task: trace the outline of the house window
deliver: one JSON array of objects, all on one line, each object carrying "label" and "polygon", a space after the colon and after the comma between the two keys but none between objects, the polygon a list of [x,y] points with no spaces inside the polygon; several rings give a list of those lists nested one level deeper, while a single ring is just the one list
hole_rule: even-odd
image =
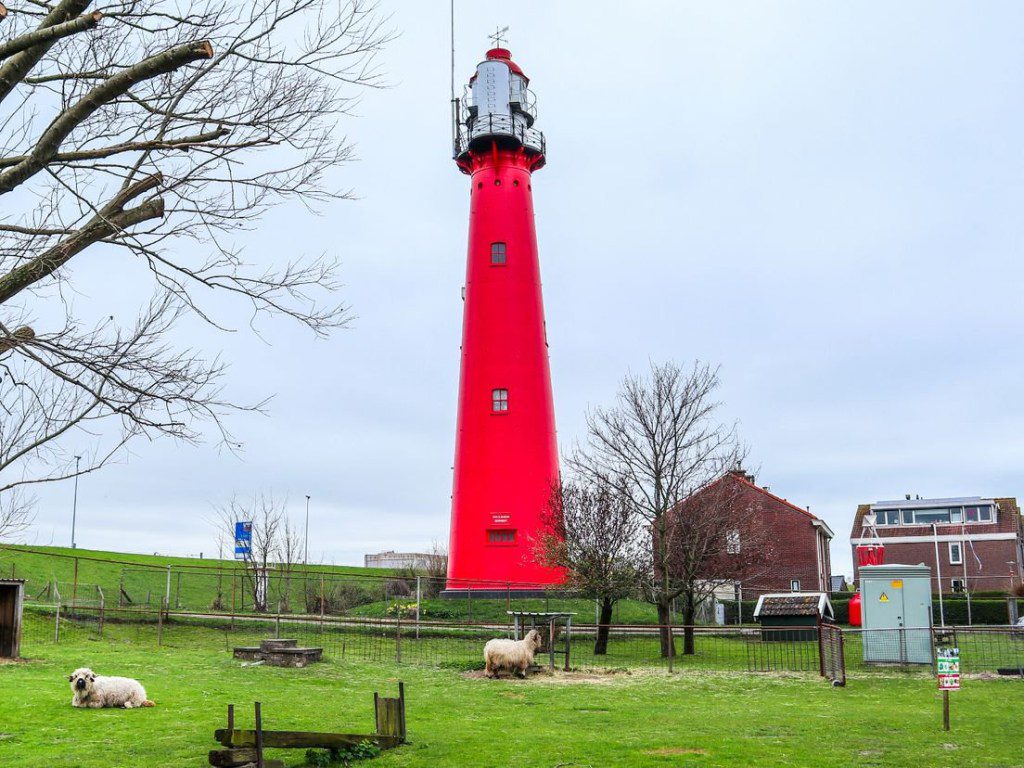
[{"label": "house window", "polygon": [[989,506],[983,506],[979,508],[979,520],[982,522],[991,522],[993,519],[992,512],[992,508]]},{"label": "house window", "polygon": [[733,555],[739,554],[741,550],[741,544],[740,533],[738,529],[732,529],[726,532],[726,550],[728,554]]},{"label": "house window", "polygon": [[891,510],[880,510],[876,512],[878,525],[899,525],[900,521],[900,511],[895,509]]},{"label": "house window", "polygon": [[491,265],[505,265],[507,259],[506,246],[506,242],[493,242],[491,245]]},{"label": "house window", "polygon": [[488,530],[488,544],[502,544],[506,545],[515,543],[515,535],[516,531],[507,529],[495,530]]},{"label": "house window", "polygon": [[508,411],[508,389],[492,389],[492,412],[499,412],[503,413]]},{"label": "house window", "polygon": [[958,508],[950,508],[950,522],[955,523],[961,523],[963,520],[963,508],[956,507]]},{"label": "house window", "polygon": [[962,579],[951,579],[951,586],[952,592],[956,593],[960,593],[965,592],[965,581]]},{"label": "house window", "polygon": [[963,563],[961,542],[949,542],[948,546],[949,548],[949,562],[953,565],[958,565]]},{"label": "house window", "polygon": [[791,591],[796,592],[800,590],[800,580],[791,580],[791,586],[790,584]]},{"label": "house window", "polygon": [[902,523],[905,525],[913,525],[913,510],[902,510]]}]

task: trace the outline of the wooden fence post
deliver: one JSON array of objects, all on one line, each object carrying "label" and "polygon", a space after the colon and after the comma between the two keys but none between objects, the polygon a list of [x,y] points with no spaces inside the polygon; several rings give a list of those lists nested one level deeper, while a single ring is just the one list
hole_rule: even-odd
[{"label": "wooden fence post", "polygon": [[260,702],[255,702],[255,721],[256,761],[257,768],[264,768],[263,747],[261,704]]}]

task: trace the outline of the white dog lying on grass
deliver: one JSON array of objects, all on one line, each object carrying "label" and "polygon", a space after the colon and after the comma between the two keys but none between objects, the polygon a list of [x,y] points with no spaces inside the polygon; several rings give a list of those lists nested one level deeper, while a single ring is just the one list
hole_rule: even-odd
[{"label": "white dog lying on grass", "polygon": [[143,686],[136,680],[130,678],[98,676],[88,668],[79,668],[68,677],[73,693],[72,706],[83,708],[130,708],[155,706],[153,702],[147,699]]}]

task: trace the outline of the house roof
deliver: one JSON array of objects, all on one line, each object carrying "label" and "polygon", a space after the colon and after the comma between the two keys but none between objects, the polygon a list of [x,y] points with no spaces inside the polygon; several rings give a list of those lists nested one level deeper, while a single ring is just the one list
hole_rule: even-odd
[{"label": "house roof", "polygon": [[834,538],[834,533],[824,521],[811,513],[806,509],[800,507],[772,493],[766,489],[757,485],[742,474],[731,470],[723,475],[707,487],[711,487],[729,478],[769,498],[793,511],[797,512],[811,520],[814,525],[823,529],[829,539]]},{"label": "house roof", "polygon": [[763,616],[819,616],[833,618],[834,614],[826,593],[780,593],[763,595],[759,598],[753,614],[755,620]]},{"label": "house roof", "polygon": [[[862,533],[864,516],[873,510],[903,508],[923,508],[949,506],[966,506],[983,503],[996,503],[999,509],[996,522],[992,523],[972,523],[967,526],[969,530],[989,532],[1015,533],[1024,536],[1024,522],[1016,497],[957,497],[938,499],[917,499],[900,501],[868,503],[858,505],[851,528],[850,539],[859,539]],[[888,536],[907,536],[932,535],[931,525],[882,526],[877,529],[880,537],[883,541]],[[960,532],[961,523],[951,523],[938,526],[940,532]]]}]

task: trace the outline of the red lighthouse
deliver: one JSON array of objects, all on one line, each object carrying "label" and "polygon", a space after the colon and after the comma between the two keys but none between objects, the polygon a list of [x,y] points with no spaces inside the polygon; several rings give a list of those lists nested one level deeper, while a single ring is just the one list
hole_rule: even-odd
[{"label": "red lighthouse", "polygon": [[528,79],[506,49],[498,47],[489,50],[471,78],[465,103],[455,108],[454,157],[460,170],[471,177],[470,213],[449,555],[447,594],[513,589],[534,590],[562,582],[562,573],[534,563],[533,550],[553,483],[558,479],[558,455],[532,196],[532,173],[546,164],[544,135],[533,127],[536,113]]}]

